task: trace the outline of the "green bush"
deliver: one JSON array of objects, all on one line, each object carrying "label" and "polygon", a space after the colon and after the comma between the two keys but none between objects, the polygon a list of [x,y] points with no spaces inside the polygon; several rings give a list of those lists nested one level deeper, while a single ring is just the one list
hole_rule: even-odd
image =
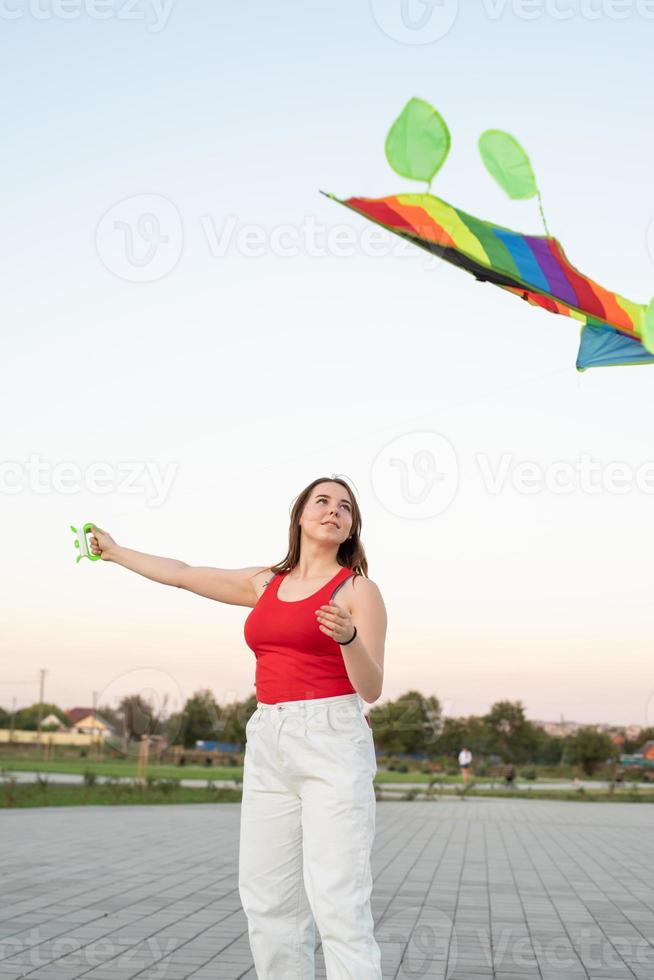
[{"label": "green bush", "polygon": [[178,789],[180,785],[180,779],[177,777],[172,777],[168,778],[163,778],[156,781],[155,788],[167,795],[170,795]]},{"label": "green bush", "polygon": [[83,779],[85,787],[92,787],[96,784],[97,778],[97,774],[93,770],[89,769],[85,769],[83,775]]},{"label": "green bush", "polygon": [[19,800],[20,787],[16,776],[9,775],[0,788],[0,802],[3,807],[13,807],[17,805]]}]

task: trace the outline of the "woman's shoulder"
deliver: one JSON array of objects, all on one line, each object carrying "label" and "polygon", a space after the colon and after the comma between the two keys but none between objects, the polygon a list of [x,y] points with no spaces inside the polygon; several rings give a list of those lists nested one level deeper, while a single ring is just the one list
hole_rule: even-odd
[{"label": "woman's shoulder", "polygon": [[259,571],[252,577],[252,583],[255,594],[256,602],[261,596],[275,576],[276,573],[273,571],[271,567],[261,567]]},{"label": "woman's shoulder", "polygon": [[381,593],[377,583],[359,570],[352,569],[352,574],[346,578],[342,586],[337,594],[353,603],[359,598],[364,599],[372,597],[381,599]]}]

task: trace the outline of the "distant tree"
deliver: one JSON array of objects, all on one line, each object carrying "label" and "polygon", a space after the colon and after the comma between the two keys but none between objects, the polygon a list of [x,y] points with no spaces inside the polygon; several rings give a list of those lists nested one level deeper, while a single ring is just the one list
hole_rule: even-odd
[{"label": "distant tree", "polygon": [[245,742],[245,729],[247,722],[257,706],[257,699],[256,694],[252,694],[245,701],[232,703],[220,709],[220,717],[218,727],[218,738],[223,741],[244,745]]},{"label": "distant tree", "polygon": [[522,702],[505,700],[494,703],[489,712],[482,717],[489,735],[487,750],[502,757],[505,761],[520,762],[530,761],[542,743],[542,738],[537,727],[527,720]]},{"label": "distant tree", "polygon": [[[54,714],[66,727],[70,726],[70,721],[64,711],[55,704],[45,703],[39,707],[38,702],[17,711],[14,720],[14,728],[19,730],[34,731],[38,729],[39,710],[43,721],[50,714]],[[5,727],[9,727],[9,723]]]},{"label": "distant tree", "polygon": [[174,744],[183,745],[183,728],[184,718],[183,711],[179,711],[171,714],[165,721],[162,734],[168,743],[172,745]]},{"label": "distant tree", "polygon": [[467,744],[470,740],[467,735],[467,728],[466,719],[454,717],[444,717],[443,728],[439,738],[434,747],[436,755],[452,756],[457,755],[462,745]]},{"label": "distant tree", "polygon": [[370,719],[376,745],[379,750],[389,753],[405,753],[430,752],[433,746],[438,744],[443,728],[442,708],[438,699],[434,696],[426,696],[415,690],[409,690],[393,701],[388,701],[383,705],[371,708]]},{"label": "distant tree", "polygon": [[554,766],[560,765],[563,759],[564,749],[564,740],[559,736],[551,736],[543,729],[537,726],[538,738],[539,740],[533,758],[528,761],[541,765]]},{"label": "distant tree", "polygon": [[202,689],[194,693],[186,702],[182,711],[182,725],[177,740],[187,748],[192,748],[198,740],[214,739],[219,729],[221,710],[216,702],[212,693],[209,689]]},{"label": "distant tree", "polygon": [[160,720],[152,704],[140,694],[124,696],[120,703],[118,713],[121,719],[119,723],[119,733],[125,732],[128,738],[138,740],[144,735],[159,734]]},{"label": "distant tree", "polygon": [[10,728],[11,717],[11,713],[0,706],[0,729],[6,729]]},{"label": "distant tree", "polygon": [[469,748],[474,757],[487,754],[488,742],[488,732],[482,720],[474,715],[465,717],[448,717],[444,719],[443,730],[439,739],[436,744],[437,754],[456,758],[464,745]]},{"label": "distant tree", "polygon": [[585,726],[566,739],[564,757],[566,762],[573,765],[580,765],[586,775],[592,775],[599,766],[619,758],[620,750],[618,746],[614,745],[609,735],[590,726]]},{"label": "distant tree", "polygon": [[97,716],[105,721],[118,733],[122,732],[122,715],[120,711],[107,704],[98,707],[96,712]]}]

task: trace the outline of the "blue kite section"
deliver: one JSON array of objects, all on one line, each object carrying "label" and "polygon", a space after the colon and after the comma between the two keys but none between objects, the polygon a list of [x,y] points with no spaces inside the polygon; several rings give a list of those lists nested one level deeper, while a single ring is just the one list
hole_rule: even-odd
[{"label": "blue kite section", "polygon": [[580,344],[576,364],[577,370],[582,371],[589,367],[602,366],[615,366],[646,363],[654,363],[654,356],[636,339],[619,332],[607,324],[595,323],[588,323],[582,328]]}]

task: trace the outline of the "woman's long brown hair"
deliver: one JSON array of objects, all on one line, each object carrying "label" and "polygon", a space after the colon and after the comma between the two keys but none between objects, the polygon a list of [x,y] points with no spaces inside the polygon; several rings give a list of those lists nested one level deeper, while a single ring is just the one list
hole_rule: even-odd
[{"label": "woman's long brown hair", "polygon": [[354,570],[356,574],[368,577],[368,563],[360,537],[362,522],[361,513],[353,490],[345,480],[337,476],[327,477],[323,476],[314,480],[300,492],[293,503],[290,515],[289,538],[288,552],[282,561],[269,567],[274,575],[292,570],[299,563],[301,540],[300,517],[313,489],[319,484],[327,482],[338,483],[348,491],[352,504],[352,514],[351,537],[342,542],[337,553],[337,560],[340,565]]}]

